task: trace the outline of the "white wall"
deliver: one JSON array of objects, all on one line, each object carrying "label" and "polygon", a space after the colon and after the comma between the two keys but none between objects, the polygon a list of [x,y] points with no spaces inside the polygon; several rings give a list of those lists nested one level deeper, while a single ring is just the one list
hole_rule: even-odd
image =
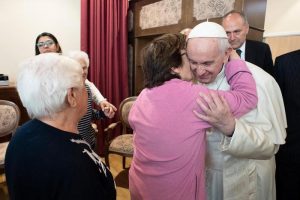
[{"label": "white wall", "polygon": [[299,23],[300,15],[300,0],[267,0],[266,16],[265,21],[265,28],[264,37],[280,36],[295,35],[300,35],[300,21]]},{"label": "white wall", "polygon": [[19,68],[19,63],[26,58],[35,55],[35,42],[36,36],[42,32],[49,32],[55,35],[60,43],[64,52],[72,50],[80,49],[80,0],[0,0],[0,25],[1,29],[0,38],[0,73],[9,75],[10,82],[15,82]]},{"label": "white wall", "polygon": [[[18,71],[18,66],[19,62],[28,57],[34,55],[34,45],[36,36],[42,32],[49,32],[55,35],[58,39],[64,52],[71,50],[80,49],[80,0],[0,0],[0,25],[1,29],[0,38],[0,73],[8,74],[11,82],[15,82]],[[265,30],[264,37],[292,35],[300,35],[300,25],[299,21],[300,15],[300,0],[267,0],[267,6],[265,22]]]}]

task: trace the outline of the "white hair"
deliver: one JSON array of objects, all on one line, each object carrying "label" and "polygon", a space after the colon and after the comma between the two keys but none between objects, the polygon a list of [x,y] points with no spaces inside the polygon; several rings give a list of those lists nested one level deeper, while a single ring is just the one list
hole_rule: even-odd
[{"label": "white hair", "polygon": [[87,53],[83,51],[71,51],[69,52],[65,55],[79,62],[82,61],[84,61],[87,67],[89,67],[89,58]]},{"label": "white hair", "polygon": [[50,117],[54,114],[63,110],[67,106],[66,101],[67,90],[71,88],[79,88],[84,87],[82,73],[82,67],[75,61],[65,56],[60,55],[56,53],[48,53],[44,54],[41,54],[37,56],[29,58],[21,63],[21,70],[17,79],[17,89],[21,100],[28,113],[31,118]]},{"label": "white hair", "polygon": [[216,38],[218,42],[218,46],[220,51],[220,53],[225,53],[230,47],[231,49],[231,46],[228,40],[229,39],[223,38]]}]

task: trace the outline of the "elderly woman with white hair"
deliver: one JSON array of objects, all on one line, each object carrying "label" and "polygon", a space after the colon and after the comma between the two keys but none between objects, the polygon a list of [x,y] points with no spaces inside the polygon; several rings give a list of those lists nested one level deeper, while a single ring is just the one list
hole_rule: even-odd
[{"label": "elderly woman with white hair", "polygon": [[[94,130],[91,124],[93,119],[94,120],[95,120],[107,117],[112,118],[115,114],[115,107],[113,106],[109,106],[105,107],[101,110],[97,110],[92,108],[92,102],[95,101],[96,97],[95,92],[90,91],[95,87],[94,84],[89,81],[88,81],[87,77],[88,73],[89,61],[88,54],[83,51],[72,51],[67,54],[67,56],[79,62],[83,70],[83,76],[88,96],[88,103],[87,112],[81,119],[78,124],[79,135],[80,134],[94,149],[96,142],[96,138]],[[97,89],[93,91],[97,91],[100,92]]]},{"label": "elderly woman with white hair", "polygon": [[116,199],[116,194],[115,187],[113,178],[109,170],[89,145],[78,133],[77,125],[79,121],[85,114],[87,110],[87,95],[82,74],[82,67],[75,61],[67,57],[53,53],[49,53],[36,56],[25,61],[21,66],[21,70],[17,80],[17,89],[22,102],[28,113],[32,119],[18,128],[9,145],[6,153],[5,162],[5,171],[10,199]]},{"label": "elderly woman with white hair", "polygon": [[101,109],[110,111],[109,112],[109,117],[112,118],[117,108],[106,100],[102,95],[96,86],[91,82],[87,79],[89,64],[89,57],[87,53],[83,51],[71,51],[66,55],[76,60],[83,66],[85,79],[85,85],[86,83],[89,87],[90,88],[93,102],[94,102],[101,107]]}]

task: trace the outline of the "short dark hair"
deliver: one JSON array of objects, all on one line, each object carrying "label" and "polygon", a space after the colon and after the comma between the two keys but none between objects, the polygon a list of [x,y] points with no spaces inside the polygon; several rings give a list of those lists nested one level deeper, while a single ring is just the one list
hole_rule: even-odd
[{"label": "short dark hair", "polygon": [[222,22],[228,15],[232,14],[236,14],[240,16],[243,20],[245,24],[248,24],[248,21],[246,16],[244,12],[235,10],[233,10],[227,13],[222,17]]},{"label": "short dark hair", "polygon": [[54,42],[57,47],[58,45],[58,51],[55,53],[62,53],[62,50],[58,41],[54,35],[50,33],[46,32],[42,32],[44,33],[39,34],[36,39],[35,44],[35,55],[39,55],[40,54],[39,47],[38,49],[37,44],[41,36],[42,37],[47,36],[51,38]]},{"label": "short dark hair", "polygon": [[144,74],[145,86],[147,88],[151,88],[162,85],[167,81],[176,78],[180,79],[180,76],[172,71],[172,68],[182,67],[182,63],[181,50],[185,49],[186,44],[185,35],[181,34],[165,34],[155,39],[145,47],[143,48],[142,53],[142,66]]}]

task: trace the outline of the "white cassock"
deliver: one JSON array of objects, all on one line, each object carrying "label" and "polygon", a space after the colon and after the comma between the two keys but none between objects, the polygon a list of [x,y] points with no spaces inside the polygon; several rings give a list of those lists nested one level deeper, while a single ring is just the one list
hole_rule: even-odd
[{"label": "white cassock", "polygon": [[[285,143],[286,131],[287,124],[284,106],[281,92],[279,87],[274,78],[258,67],[248,62],[246,62],[256,82],[258,97],[258,103],[257,108],[251,111],[239,119],[236,119],[236,125],[234,133],[232,137],[227,137],[216,130],[207,130],[206,178],[207,196],[207,200],[276,200],[275,175],[275,157],[280,145]],[[207,85],[210,89],[226,90],[230,89],[223,70],[213,83]]]}]

